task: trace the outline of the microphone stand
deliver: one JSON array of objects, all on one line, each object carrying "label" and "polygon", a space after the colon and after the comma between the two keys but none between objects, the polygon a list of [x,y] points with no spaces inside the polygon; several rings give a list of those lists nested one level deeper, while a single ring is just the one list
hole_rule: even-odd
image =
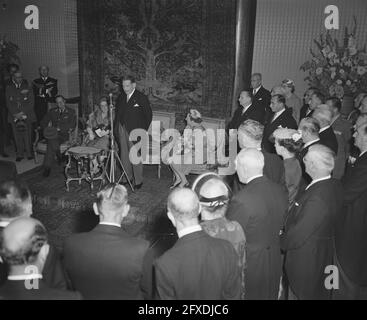
[{"label": "microphone stand", "polygon": [[[111,146],[106,163],[104,170],[104,175],[110,183],[115,183],[119,184],[122,178],[125,176],[132,191],[135,191],[132,185],[124,167],[119,156],[117,152],[116,144],[114,134],[114,129],[113,112],[115,108],[112,101],[112,93],[109,94],[110,99],[110,103],[109,107],[110,113],[110,121],[111,125],[110,136]],[[117,164],[119,164],[122,172],[118,180],[116,180],[116,174]],[[107,169],[110,164],[109,174],[107,174]]]}]

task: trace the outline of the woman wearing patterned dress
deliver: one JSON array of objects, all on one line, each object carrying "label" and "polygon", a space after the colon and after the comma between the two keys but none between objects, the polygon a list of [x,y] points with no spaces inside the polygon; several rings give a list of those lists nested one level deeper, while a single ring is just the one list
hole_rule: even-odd
[{"label": "woman wearing patterned dress", "polygon": [[233,245],[239,257],[238,264],[241,271],[242,289],[242,298],[244,297],[245,289],[246,250],[246,238],[243,230],[240,224],[236,221],[230,221],[225,217],[229,201],[231,196],[231,192],[229,188],[217,174],[213,173],[206,173],[199,176],[192,185],[192,190],[196,192],[199,198],[201,206],[201,227],[206,233],[213,237],[227,240]]}]

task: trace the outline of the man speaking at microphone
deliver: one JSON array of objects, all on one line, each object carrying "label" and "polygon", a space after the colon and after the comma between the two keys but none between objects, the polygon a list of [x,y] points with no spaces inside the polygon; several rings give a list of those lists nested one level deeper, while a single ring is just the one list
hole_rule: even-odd
[{"label": "man speaking at microphone", "polygon": [[148,98],[141,92],[136,89],[136,82],[134,77],[130,76],[125,76],[122,80],[122,85],[123,91],[117,99],[116,104],[116,123],[115,128],[118,133],[120,148],[120,157],[128,177],[133,184],[135,189],[140,189],[143,184],[143,163],[131,163],[129,156],[130,150],[137,141],[129,141],[129,134],[135,129],[141,129],[148,130],[149,127],[152,121],[152,110]]}]

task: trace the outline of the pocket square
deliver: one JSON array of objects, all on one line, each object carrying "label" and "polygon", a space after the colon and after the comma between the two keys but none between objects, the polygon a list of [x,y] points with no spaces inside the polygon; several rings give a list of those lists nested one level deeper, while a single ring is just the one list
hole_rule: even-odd
[{"label": "pocket square", "polygon": [[260,101],[264,99],[262,98],[257,99]]},{"label": "pocket square", "polygon": [[134,104],[134,107],[140,107],[140,105],[138,104]]}]

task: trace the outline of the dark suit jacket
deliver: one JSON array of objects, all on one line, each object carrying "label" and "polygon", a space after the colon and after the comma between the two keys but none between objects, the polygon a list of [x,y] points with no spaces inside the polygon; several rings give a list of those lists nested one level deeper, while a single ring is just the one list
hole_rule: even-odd
[{"label": "dark suit jacket", "polygon": [[230,220],[234,220],[240,223],[245,233],[247,242],[246,249],[246,255],[247,263],[245,288],[245,299],[277,299],[282,265],[280,251],[279,233],[282,227],[284,219],[288,206],[288,196],[284,188],[264,177],[260,177],[251,181],[238,193],[234,195],[229,205],[227,216]]},{"label": "dark suit jacket", "polygon": [[156,260],[155,267],[156,274],[157,290],[160,298],[164,300],[180,299],[189,300],[215,300],[240,299],[241,289],[241,280],[240,271],[238,263],[238,257],[232,244],[228,241],[211,237],[203,231],[199,231],[184,236],[177,241],[173,247]]},{"label": "dark suit jacket", "polygon": [[291,289],[299,299],[330,299],[331,295],[331,290],[326,289],[324,283],[326,275],[325,268],[329,265],[333,265],[335,220],[342,208],[343,190],[342,186],[339,180],[333,179],[328,179],[314,184],[308,189],[297,196],[296,201],[287,216],[284,232],[281,238],[282,249],[286,251],[285,266],[285,271]]},{"label": "dark suit jacket", "polygon": [[[54,246],[50,245],[49,253],[46,260],[43,270],[42,274],[43,276],[43,280],[46,286],[50,288],[63,290],[67,290],[67,284],[65,272],[61,262],[59,254],[57,250]],[[0,285],[6,281],[7,277],[7,267],[5,263],[0,263]],[[3,228],[0,226],[0,234]]]},{"label": "dark suit jacket", "polygon": [[275,130],[279,127],[287,128],[292,129],[297,129],[297,124],[295,119],[293,118],[292,113],[292,109],[286,108],[286,110],[278,117],[272,122],[272,117],[268,119],[265,125],[264,131],[263,135],[262,146],[266,151],[272,153],[276,153],[274,145],[269,139]]},{"label": "dark suit jacket", "polygon": [[259,105],[260,106],[264,109],[267,114],[272,113],[272,112],[270,108],[271,95],[270,91],[269,91],[262,86],[260,88],[254,96],[253,100],[255,104]]},{"label": "dark suit jacket", "polygon": [[142,282],[145,275],[143,270],[144,260],[149,244],[147,241],[131,237],[119,227],[98,224],[92,231],[73,235],[66,240],[64,244],[64,260],[65,268],[70,279],[74,289],[79,290],[85,299],[118,299],[122,300],[137,299],[142,299],[147,290]]},{"label": "dark suit jacket", "polygon": [[349,278],[356,284],[360,286],[367,286],[367,155],[366,153],[357,159],[353,167],[349,167],[343,180],[344,192],[344,209],[337,221],[336,248],[338,259],[343,269]]},{"label": "dark suit jacket", "polygon": [[77,119],[76,120],[76,115],[73,109],[66,107],[64,112],[60,115],[59,108],[53,108],[47,112],[47,113],[42,120],[40,124],[42,128],[44,128],[48,126],[49,122],[51,122],[52,126],[60,129],[60,134],[63,134],[68,133],[69,130],[75,128]]},{"label": "dark suit jacket", "polygon": [[[57,95],[58,91],[57,83],[57,79],[56,79],[49,77],[48,77],[45,82],[41,77],[39,78],[38,78],[33,81],[33,85],[34,95],[36,99],[41,99],[42,101],[44,100],[47,102],[52,102],[54,101],[54,97]],[[46,94],[46,89],[51,89],[50,94]],[[42,98],[41,95],[45,95]]]},{"label": "dark suit jacket", "polygon": [[115,127],[117,131],[119,123],[126,128],[129,134],[133,130],[138,128],[148,130],[150,125],[152,121],[152,110],[150,106],[150,103],[146,95],[137,90],[136,89],[127,103],[126,101],[127,97],[124,92],[119,96],[116,102],[116,125]]},{"label": "dark suit jacket", "polygon": [[319,133],[320,141],[320,143],[328,147],[329,148],[337,155],[338,151],[338,144],[336,136],[331,126],[329,128]]},{"label": "dark suit jacket", "polygon": [[17,169],[15,163],[10,161],[0,160],[0,182],[2,182],[8,180],[15,180],[17,176]]},{"label": "dark suit jacket", "polygon": [[0,300],[4,299],[5,300],[80,300],[82,299],[81,295],[77,292],[55,289],[49,288],[43,280],[39,280],[39,288],[31,290],[26,289],[25,285],[24,280],[7,280],[4,285],[0,287]]},{"label": "dark suit jacket", "polygon": [[228,129],[238,129],[243,122],[250,119],[253,120],[257,121],[263,124],[265,119],[265,116],[266,112],[262,105],[255,102],[253,102],[251,106],[245,111],[247,112],[242,113],[244,107],[240,106],[236,109],[236,110],[232,118],[232,119],[228,125]]}]

